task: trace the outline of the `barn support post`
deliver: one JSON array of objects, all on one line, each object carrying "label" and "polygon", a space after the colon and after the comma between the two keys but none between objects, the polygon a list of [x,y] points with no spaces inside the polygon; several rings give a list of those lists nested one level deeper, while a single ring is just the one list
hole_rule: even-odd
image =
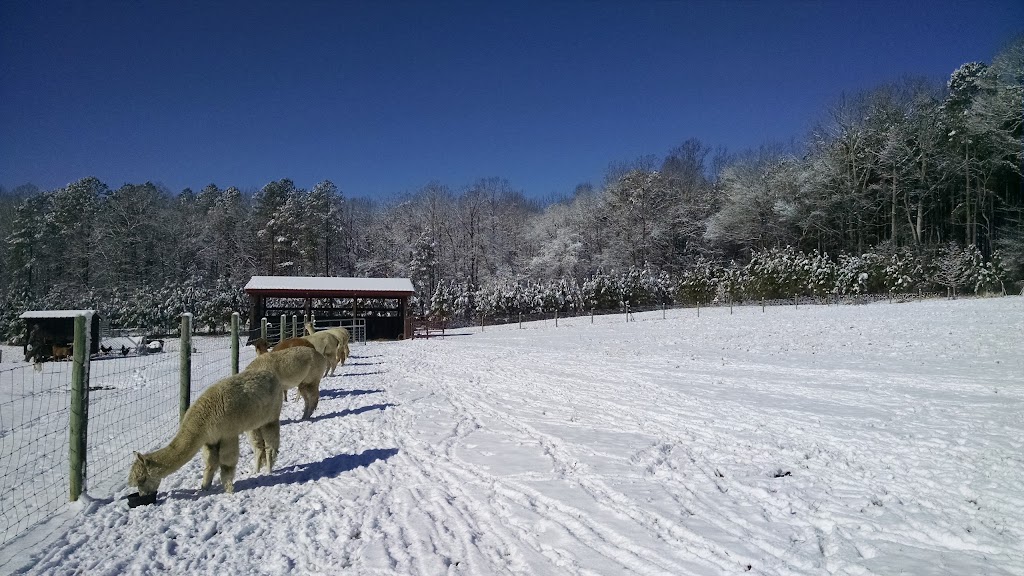
[{"label": "barn support post", "polygon": [[191,380],[191,327],[192,313],[183,313],[181,319],[181,325],[179,381],[179,421],[182,419],[190,404]]},{"label": "barn support post", "polygon": [[69,437],[70,501],[77,501],[85,488],[87,461],[86,457],[88,420],[89,343],[86,336],[87,324],[86,315],[75,316],[74,328],[73,355]]},{"label": "barn support post", "polygon": [[231,365],[232,375],[239,373],[239,322],[240,316],[238,312],[233,312],[231,320]]}]

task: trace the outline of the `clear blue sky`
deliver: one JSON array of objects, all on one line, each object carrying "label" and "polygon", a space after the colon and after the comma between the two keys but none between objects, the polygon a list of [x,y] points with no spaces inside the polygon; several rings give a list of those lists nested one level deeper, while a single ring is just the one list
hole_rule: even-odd
[{"label": "clear blue sky", "polygon": [[499,176],[534,198],[568,193],[580,182],[599,184],[610,162],[628,161],[648,154],[663,155],[689,137],[734,151],[803,136],[838,97],[914,74],[945,80],[960,63],[989,60],[1013,36],[1024,31],[1024,1],[655,2],[447,2],[73,1],[0,0],[0,185],[9,189],[28,181],[48,190],[92,174],[113,187],[153,180],[176,192],[209,184],[255,189],[274,179],[290,178],[303,188],[329,178],[349,196],[385,197],[438,181],[458,190],[481,177]]}]

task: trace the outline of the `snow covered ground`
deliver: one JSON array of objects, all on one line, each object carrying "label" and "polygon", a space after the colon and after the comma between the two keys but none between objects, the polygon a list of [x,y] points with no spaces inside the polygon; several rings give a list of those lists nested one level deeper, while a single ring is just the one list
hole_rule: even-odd
[{"label": "snow covered ground", "polygon": [[677,310],[640,314],[629,324],[620,316],[570,319],[463,331],[448,338],[358,345],[339,376],[324,379],[321,403],[311,422],[297,422],[302,402],[285,406],[281,453],[275,473],[251,476],[252,454],[244,446],[235,494],[199,493],[200,457],[163,482],[158,505],[128,509],[123,486],[111,497],[95,493],[47,544],[23,538],[11,543],[0,571],[33,574],[672,574],[1024,574],[1024,297],[851,306],[749,307]]}]

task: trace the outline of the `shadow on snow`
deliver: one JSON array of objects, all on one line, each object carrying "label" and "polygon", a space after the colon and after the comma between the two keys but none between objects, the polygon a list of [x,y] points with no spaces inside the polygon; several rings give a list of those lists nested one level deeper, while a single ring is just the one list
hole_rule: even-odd
[{"label": "shadow on snow", "polygon": [[[370,449],[358,454],[339,454],[320,461],[290,466],[276,470],[269,475],[265,474],[234,481],[236,492],[261,487],[268,487],[277,485],[303,483],[337,476],[360,467],[365,467],[377,461],[387,460],[398,453],[397,447],[388,449]],[[202,498],[223,494],[223,488],[219,483],[215,483],[208,492],[191,489],[176,489],[163,493],[164,497],[158,499],[157,503],[170,499],[196,501]]]},{"label": "shadow on snow", "polygon": [[329,398],[335,399],[352,396],[364,395],[385,392],[381,389],[370,390],[366,389],[347,390],[339,389],[324,389],[320,391],[320,399]]},{"label": "shadow on snow", "polygon": [[398,453],[397,447],[388,449],[370,449],[358,454],[341,454],[329,457],[320,461],[286,467],[278,470],[269,475],[262,475],[244,479],[235,483],[236,490],[244,490],[252,488],[285,484],[303,483],[332,477],[361,467],[365,467],[379,460],[387,460]]},{"label": "shadow on snow", "polygon": [[[396,404],[387,403],[364,406],[359,408],[345,410],[323,414],[313,416],[304,422],[314,422],[333,418],[342,417],[360,414],[372,410],[383,410],[390,407],[397,406]],[[291,424],[305,421],[300,420],[280,420],[281,425]]]}]

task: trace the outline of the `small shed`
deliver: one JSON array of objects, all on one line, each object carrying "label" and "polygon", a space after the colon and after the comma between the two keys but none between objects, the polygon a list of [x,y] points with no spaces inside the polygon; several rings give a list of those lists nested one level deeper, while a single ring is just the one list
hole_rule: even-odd
[{"label": "small shed", "polygon": [[408,301],[416,292],[409,278],[253,276],[244,288],[251,301],[249,323],[250,335],[258,333],[261,320],[264,316],[272,320],[282,314],[338,322],[365,320],[365,339],[400,339],[413,337]]},{"label": "small shed", "polygon": [[95,310],[38,310],[25,312],[19,316],[26,323],[26,335],[24,351],[27,362],[33,357],[38,361],[53,356],[52,347],[66,347],[73,343],[75,318],[79,316],[86,316],[90,337],[90,355],[99,352],[100,336],[100,316]]}]

